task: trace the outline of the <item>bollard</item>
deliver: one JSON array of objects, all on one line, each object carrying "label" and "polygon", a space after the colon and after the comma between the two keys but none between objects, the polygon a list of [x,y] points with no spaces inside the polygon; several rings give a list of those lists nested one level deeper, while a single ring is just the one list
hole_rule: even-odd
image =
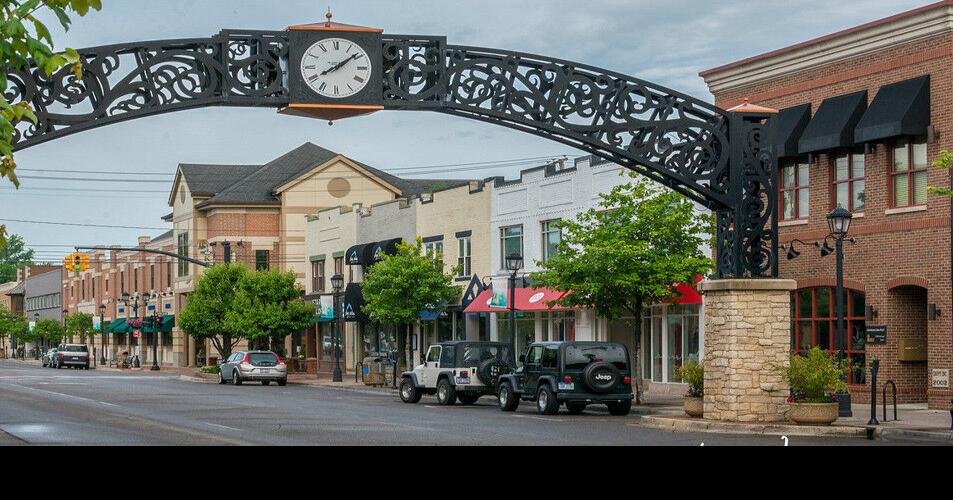
[{"label": "bollard", "polygon": [[877,394],[877,374],[879,370],[879,358],[875,357],[871,364],[871,384],[870,407],[870,418],[867,425],[876,426],[880,424],[876,418]]},{"label": "bollard", "polygon": [[951,398],[951,402],[950,400],[951,406],[950,412],[951,416],[951,430],[953,430],[953,398]]}]

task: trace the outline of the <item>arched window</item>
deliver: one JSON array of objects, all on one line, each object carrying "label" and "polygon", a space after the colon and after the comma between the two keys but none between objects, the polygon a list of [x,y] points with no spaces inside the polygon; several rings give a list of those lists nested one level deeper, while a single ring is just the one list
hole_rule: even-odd
[{"label": "arched window", "polygon": [[[792,350],[797,353],[803,353],[816,346],[828,352],[837,353],[841,349],[836,333],[836,309],[834,287],[816,287],[797,290],[793,293],[792,308]],[[865,297],[863,292],[845,289],[847,295],[845,299],[845,332],[846,338],[845,351],[850,365],[849,384],[865,384],[865,343],[866,339],[865,322]]]}]

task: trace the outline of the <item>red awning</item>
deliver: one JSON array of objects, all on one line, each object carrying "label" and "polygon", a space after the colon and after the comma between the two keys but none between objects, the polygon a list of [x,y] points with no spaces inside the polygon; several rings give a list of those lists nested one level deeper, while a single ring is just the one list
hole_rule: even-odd
[{"label": "red awning", "polygon": [[676,289],[679,295],[672,300],[675,302],[684,305],[702,304],[702,298],[697,289],[697,284],[702,281],[703,277],[699,275],[696,279],[695,284],[691,285],[687,284],[677,284]]},{"label": "red awning", "polygon": [[[554,310],[570,310],[571,308],[555,305],[552,307],[547,306],[548,302],[554,301],[563,297],[566,293],[544,288],[535,289],[531,288],[516,288],[516,311],[526,312]],[[510,308],[493,308],[488,305],[492,297],[492,289],[487,289],[477,296],[477,298],[465,309],[464,313],[476,313],[507,312]],[[507,304],[510,300],[510,294],[507,290]]]}]

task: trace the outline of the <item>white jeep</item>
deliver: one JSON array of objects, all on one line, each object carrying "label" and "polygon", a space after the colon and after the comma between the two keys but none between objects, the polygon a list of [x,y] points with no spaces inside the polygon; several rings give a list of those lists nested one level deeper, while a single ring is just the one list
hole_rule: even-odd
[{"label": "white jeep", "polygon": [[454,341],[434,344],[430,346],[424,363],[415,367],[413,371],[404,372],[401,377],[399,393],[401,400],[407,403],[417,403],[423,394],[435,394],[440,405],[453,405],[458,399],[464,404],[473,404],[483,395],[495,395],[500,376],[512,372],[514,363],[512,347],[508,344],[496,342],[466,341]]}]

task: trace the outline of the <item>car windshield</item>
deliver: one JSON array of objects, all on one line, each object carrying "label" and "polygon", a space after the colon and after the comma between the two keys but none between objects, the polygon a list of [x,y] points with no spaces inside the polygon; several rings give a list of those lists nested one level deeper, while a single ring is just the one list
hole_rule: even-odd
[{"label": "car windshield", "polygon": [[276,355],[272,353],[250,353],[248,356],[249,362],[253,364],[266,363],[277,363],[278,360]]},{"label": "car windshield", "polygon": [[63,351],[68,352],[86,352],[87,350],[86,346],[74,345],[64,346]]},{"label": "car windshield", "polygon": [[511,349],[507,346],[503,346],[479,344],[467,344],[462,347],[461,366],[467,367],[472,366],[476,366],[489,359],[499,359],[511,365],[513,357]]},{"label": "car windshield", "polygon": [[606,362],[611,363],[621,370],[626,370],[628,363],[626,350],[623,346],[616,344],[587,345],[583,344],[572,344],[565,347],[565,365],[566,369],[583,369],[589,364],[593,362]]}]

